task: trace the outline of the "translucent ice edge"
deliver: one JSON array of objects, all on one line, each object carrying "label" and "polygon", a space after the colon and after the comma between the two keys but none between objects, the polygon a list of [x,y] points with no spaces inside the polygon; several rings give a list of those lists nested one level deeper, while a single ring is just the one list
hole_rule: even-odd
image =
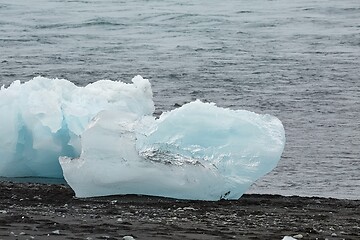
[{"label": "translucent ice edge", "polygon": [[285,134],[281,121],[271,115],[261,115],[248,111],[219,108],[212,103],[192,102],[172,111],[164,113],[157,119],[152,115],[154,111],[151,86],[148,80],[136,75],[131,84],[106,80],[99,81],[84,87],[78,87],[66,80],[37,77],[26,83],[15,82],[7,88],[2,87],[0,93],[0,176],[11,177],[37,176],[44,177],[64,177],[75,192],[77,197],[87,197],[120,194],[144,194],[186,199],[217,200],[221,198],[235,199],[240,197],[253,182],[273,169],[281,157],[285,142]]}]

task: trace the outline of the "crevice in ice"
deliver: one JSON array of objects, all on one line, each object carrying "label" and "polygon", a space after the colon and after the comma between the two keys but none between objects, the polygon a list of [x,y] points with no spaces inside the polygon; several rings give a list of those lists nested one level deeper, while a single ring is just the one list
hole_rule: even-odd
[{"label": "crevice in ice", "polygon": [[192,165],[196,165],[200,166],[205,167],[198,159],[181,155],[180,154],[171,152],[171,150],[165,150],[153,148],[143,150],[139,152],[139,155],[145,159],[146,160],[151,161],[157,163],[161,163],[167,165],[172,165],[181,166],[185,164]]}]

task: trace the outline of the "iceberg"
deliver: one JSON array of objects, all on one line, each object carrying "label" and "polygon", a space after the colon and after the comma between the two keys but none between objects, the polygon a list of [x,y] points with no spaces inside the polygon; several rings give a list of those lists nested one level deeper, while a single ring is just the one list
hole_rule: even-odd
[{"label": "iceberg", "polygon": [[81,152],[81,135],[94,117],[102,110],[116,110],[125,112],[129,109],[134,112],[151,114],[154,110],[150,83],[137,76],[132,80],[134,84],[129,84],[107,80],[101,80],[83,87],[79,87],[69,81],[62,79],[50,79],[42,77],[37,77],[28,82],[22,83],[16,81],[6,88],[2,86],[0,92],[0,177],[36,177],[63,178],[63,173],[58,160],[60,156],[79,157]]},{"label": "iceberg", "polygon": [[267,114],[262,115],[243,110],[234,110],[218,107],[213,103],[204,103],[197,100],[165,113],[157,118],[153,116],[155,110],[150,82],[139,75],[132,79],[132,84],[106,80],[99,81],[84,87],[78,87],[66,80],[43,78],[39,77],[25,83],[15,82],[7,88],[3,87],[0,92],[0,120],[0,176],[33,176],[64,177],[75,193],[77,197],[88,197],[121,194],[143,194],[185,199],[205,200],[238,199],[254,181],[271,171],[278,163],[285,145],[285,132],[281,121],[275,117]]}]

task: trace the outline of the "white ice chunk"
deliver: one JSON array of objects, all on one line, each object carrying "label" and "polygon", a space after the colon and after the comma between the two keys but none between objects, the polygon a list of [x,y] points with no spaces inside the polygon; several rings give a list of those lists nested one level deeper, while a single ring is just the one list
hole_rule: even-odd
[{"label": "white ice chunk", "polygon": [[290,236],[284,236],[282,240],[297,240],[297,239]]},{"label": "white ice chunk", "polygon": [[7,88],[2,87],[0,91],[0,176],[9,177],[33,176],[38,177],[64,177],[73,189],[78,197],[84,197],[119,194],[144,194],[189,199],[217,200],[221,198],[228,198],[232,199],[240,197],[255,180],[272,170],[280,159],[285,143],[284,128],[278,119],[269,115],[261,115],[247,111],[220,108],[212,104],[196,101],[161,115],[158,120],[153,117],[154,107],[150,82],[137,75],[130,85],[119,81],[102,80],[81,88],[66,80],[37,77],[28,82],[22,83],[16,81]]},{"label": "white ice chunk", "polygon": [[151,88],[149,81],[138,76],[133,79],[133,84],[128,84],[118,81],[102,80],[81,88],[64,79],[52,79],[37,77],[30,81],[23,83],[16,81],[7,88],[2,87],[0,91],[0,176],[9,177],[22,177],[26,176],[47,177],[55,177],[62,178],[63,174],[58,160],[59,156],[79,157],[81,150],[80,136],[94,116],[104,110],[114,110],[126,112],[131,111],[138,115],[151,114],[154,110]]},{"label": "white ice chunk", "polygon": [[150,116],[138,116],[131,112],[104,111],[97,116],[82,136],[82,152],[80,158],[76,159],[65,157],[60,160],[65,179],[74,190],[77,197],[86,197],[119,194],[144,194],[186,199],[217,200],[221,198],[235,199],[240,197],[255,180],[272,170],[276,165],[281,156],[284,147],[285,139],[283,126],[277,118],[269,115],[261,115],[246,111],[236,111],[217,107],[213,104],[209,104],[196,101],[164,114],[157,120]]}]

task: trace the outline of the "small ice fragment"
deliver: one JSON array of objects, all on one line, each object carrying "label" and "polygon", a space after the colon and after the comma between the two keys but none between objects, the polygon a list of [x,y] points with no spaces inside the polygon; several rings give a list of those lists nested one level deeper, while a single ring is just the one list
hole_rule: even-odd
[{"label": "small ice fragment", "polygon": [[284,236],[282,240],[296,240],[296,239],[290,236]]},{"label": "small ice fragment", "polygon": [[131,236],[125,236],[121,239],[126,240],[135,240],[135,238]]}]

